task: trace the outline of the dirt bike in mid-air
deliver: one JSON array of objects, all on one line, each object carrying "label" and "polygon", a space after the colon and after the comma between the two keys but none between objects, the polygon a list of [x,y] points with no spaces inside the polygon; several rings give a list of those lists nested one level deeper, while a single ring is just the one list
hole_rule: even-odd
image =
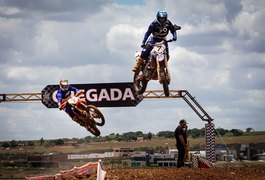
[{"label": "dirt bike in mid-air", "polygon": [[[136,94],[143,94],[145,91],[147,87],[148,82],[151,80],[159,80],[160,84],[164,85],[163,86],[165,96],[169,96],[169,92],[170,76],[168,65],[168,56],[166,50],[165,40],[161,41],[154,44],[145,44],[148,46],[153,46],[153,48],[148,58],[144,60],[140,67],[140,71],[134,73],[134,77],[133,81],[134,87]],[[168,40],[167,42],[172,42],[172,40]]]},{"label": "dirt bike in mid-air", "polygon": [[80,98],[81,93],[78,92],[76,95],[71,97],[63,102],[62,103],[61,107],[63,108],[65,107],[67,103],[71,105],[72,109],[73,112],[78,119],[77,120],[77,121],[80,125],[84,127],[95,136],[99,136],[100,134],[100,132],[97,126],[103,126],[105,123],[105,119],[103,115],[100,110],[96,107],[92,105],[88,105],[84,98]]},{"label": "dirt bike in mid-air", "polygon": [[[159,80],[159,81],[161,85],[162,83],[165,96],[169,97],[169,93],[170,75],[168,65],[168,55],[166,49],[165,41],[167,42],[171,42],[174,40],[163,40],[163,41],[155,43],[156,44],[145,44],[148,46],[153,46],[153,48],[148,58],[144,60],[140,67],[140,71],[134,73],[133,83],[136,94],[143,94],[145,91],[147,87],[148,82],[151,80]],[[175,25],[174,24],[175,30],[179,30],[182,28],[179,26]]]}]

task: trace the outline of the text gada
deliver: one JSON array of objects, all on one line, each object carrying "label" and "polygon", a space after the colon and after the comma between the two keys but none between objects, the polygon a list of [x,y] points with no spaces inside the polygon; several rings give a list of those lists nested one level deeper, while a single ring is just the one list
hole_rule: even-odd
[{"label": "text gada", "polygon": [[104,100],[109,101],[117,101],[121,100],[124,101],[128,99],[133,100],[135,100],[134,96],[130,88],[126,88],[123,93],[120,89],[116,88],[110,88],[108,93],[107,89],[101,89],[98,93],[98,90],[96,89],[91,89],[87,90],[86,95],[87,100],[91,102],[95,102]]}]

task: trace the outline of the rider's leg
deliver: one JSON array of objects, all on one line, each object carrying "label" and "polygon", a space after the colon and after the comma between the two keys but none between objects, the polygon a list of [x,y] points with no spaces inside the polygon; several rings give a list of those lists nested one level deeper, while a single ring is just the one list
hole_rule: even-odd
[{"label": "rider's leg", "polygon": [[148,46],[146,47],[144,47],[140,55],[136,56],[136,63],[132,70],[134,72],[136,72],[140,70],[140,67],[144,60],[145,59],[147,59],[149,55],[151,50],[152,50],[152,47]]},{"label": "rider's leg", "polygon": [[[141,65],[145,58],[146,59],[147,59],[153,47],[154,46],[147,45],[149,46],[147,46],[143,48],[140,56],[136,56],[136,63],[132,70],[134,72],[140,71],[139,70],[139,69]],[[147,43],[154,44],[154,42],[155,42],[153,38],[149,38],[151,39],[147,41],[149,42]]]},{"label": "rider's leg", "polygon": [[137,56],[136,59],[136,63],[132,70],[134,72],[140,71],[139,70],[139,69],[144,60],[144,59],[140,57],[142,56]]},{"label": "rider's leg", "polygon": [[79,121],[78,117],[76,116],[72,109],[70,105],[67,104],[65,110],[66,113],[70,116],[72,120],[80,124]]},{"label": "rider's leg", "polygon": [[73,112],[71,107],[68,103],[65,108],[65,112],[73,119],[75,116],[74,112]]},{"label": "rider's leg", "polygon": [[74,112],[74,111],[70,105],[66,105],[65,112],[70,116],[72,120],[79,124],[79,125],[84,127],[87,128],[85,122],[79,119],[75,113]]}]

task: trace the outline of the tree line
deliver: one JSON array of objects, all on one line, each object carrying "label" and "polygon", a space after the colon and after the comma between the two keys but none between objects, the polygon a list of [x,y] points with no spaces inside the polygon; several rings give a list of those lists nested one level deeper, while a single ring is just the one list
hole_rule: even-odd
[{"label": "tree line", "polygon": [[[114,133],[112,133],[106,136],[101,136],[97,137],[93,136],[89,136],[82,138],[76,138],[68,139],[68,138],[49,140],[44,140],[42,137],[40,140],[22,141],[16,141],[16,140],[0,142],[0,146],[4,148],[16,148],[22,146],[20,145],[27,146],[44,146],[48,147],[53,146],[57,146],[64,145],[66,141],[76,141],[78,145],[79,144],[93,142],[119,141],[135,141],[140,140],[137,138],[140,138],[144,140],[150,140],[155,137],[156,138],[175,138],[174,131],[161,131],[155,134],[154,134],[150,132],[146,133],[146,134],[141,131],[138,131],[134,132],[126,132],[122,134]],[[243,135],[243,131],[239,129],[233,129],[229,130],[221,128],[217,128],[215,132],[216,136],[223,136],[227,134],[233,135],[234,136],[238,136]],[[189,138],[195,138],[204,137],[205,135],[205,128],[197,129],[198,128],[194,128],[192,129],[188,129],[187,132]],[[250,132],[254,131],[253,128],[248,127],[245,132]]]}]

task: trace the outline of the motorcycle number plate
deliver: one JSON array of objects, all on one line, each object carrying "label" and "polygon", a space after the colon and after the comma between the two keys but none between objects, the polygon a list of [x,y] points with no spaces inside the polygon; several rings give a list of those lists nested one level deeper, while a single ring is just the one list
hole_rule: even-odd
[{"label": "motorcycle number plate", "polygon": [[74,96],[72,97],[68,100],[68,102],[69,104],[74,105],[77,103],[78,99],[78,98]]},{"label": "motorcycle number plate", "polygon": [[160,53],[162,54],[158,54],[156,58],[158,61],[163,61],[164,59],[164,54]]}]

